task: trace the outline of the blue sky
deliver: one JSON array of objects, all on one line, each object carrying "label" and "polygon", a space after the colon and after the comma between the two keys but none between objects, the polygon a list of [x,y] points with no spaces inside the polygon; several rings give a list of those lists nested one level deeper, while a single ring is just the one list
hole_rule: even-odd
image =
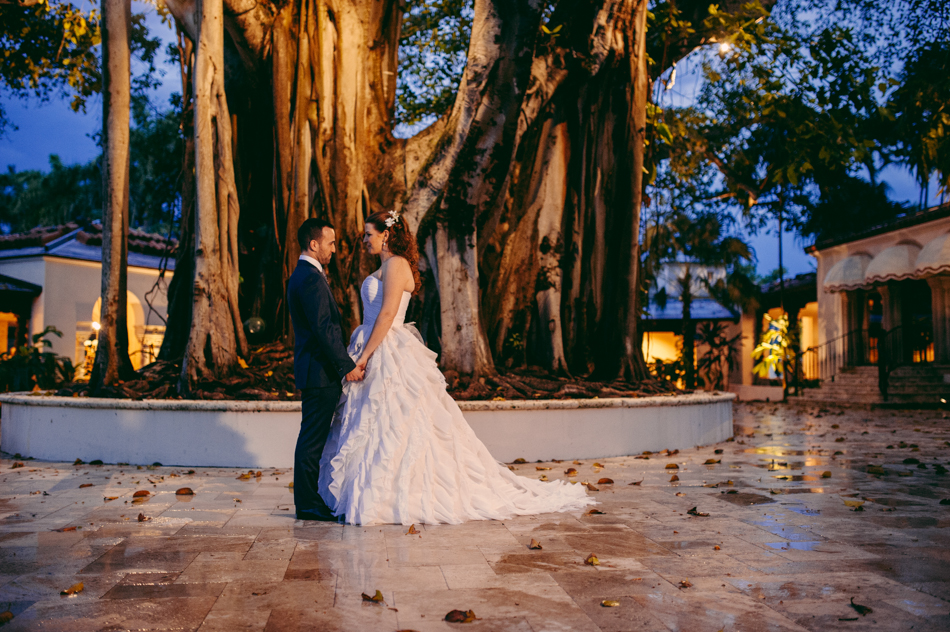
[{"label": "blue sky", "polygon": [[[73,113],[66,99],[55,98],[45,104],[36,99],[23,100],[13,99],[4,94],[0,98],[10,120],[18,129],[8,131],[0,140],[0,169],[12,164],[18,170],[37,169],[46,171],[50,154],[58,154],[64,163],[88,162],[99,153],[92,137],[101,128],[101,100],[97,97],[90,99],[86,113]],[[891,188],[891,197],[896,200],[919,203],[920,190],[911,172],[905,168],[891,165],[882,171],[881,177]],[[778,266],[777,236],[773,227],[771,232],[748,236],[748,241],[755,251],[758,261],[757,267],[760,274],[767,274]],[[795,235],[786,233],[783,241],[785,266],[791,275],[814,269],[814,259],[803,252],[804,244]],[[172,92],[180,92],[180,79],[176,65],[162,64],[164,83],[154,94],[153,103],[165,107]],[[688,64],[681,64],[674,94],[669,96],[671,101],[688,101],[694,96],[697,88],[695,76]],[[133,1],[133,11],[148,13],[148,22],[151,32],[161,36],[168,44],[174,40],[174,33],[160,21],[153,7]],[[936,186],[931,185],[929,204],[936,204]]]}]

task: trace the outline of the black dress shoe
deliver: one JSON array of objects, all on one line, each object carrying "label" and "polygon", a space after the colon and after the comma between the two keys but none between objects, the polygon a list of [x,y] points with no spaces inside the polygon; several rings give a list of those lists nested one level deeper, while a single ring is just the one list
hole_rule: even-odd
[{"label": "black dress shoe", "polygon": [[298,510],[295,517],[299,520],[319,521],[330,522],[338,522],[338,518],[332,514],[329,510]]}]

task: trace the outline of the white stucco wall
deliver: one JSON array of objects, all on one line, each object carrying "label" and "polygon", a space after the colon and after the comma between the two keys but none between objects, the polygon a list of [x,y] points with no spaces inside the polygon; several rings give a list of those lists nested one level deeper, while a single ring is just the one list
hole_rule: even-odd
[{"label": "white stucco wall", "polygon": [[[101,293],[101,264],[97,262],[46,256],[38,256],[13,260],[0,260],[0,273],[41,286],[44,290],[34,302],[31,323],[31,334],[40,332],[50,324],[63,333],[62,338],[50,337],[55,353],[69,357],[75,362],[82,360],[75,355],[77,324],[91,321],[95,305]],[[128,271],[128,291],[136,298],[131,302],[140,304],[140,309],[133,307],[133,318],[137,327],[136,336],[140,336],[143,325],[163,325],[162,321],[154,312],[149,315],[146,294],[151,291],[159,274],[159,270],[129,266]],[[150,296],[154,310],[164,318],[167,312],[167,285],[172,277],[172,271],[167,271],[162,286]]]},{"label": "white stucco wall", "polygon": [[950,231],[950,216],[940,219],[842,244],[813,253],[817,260],[818,313],[819,319],[817,331],[818,345],[823,344],[847,333],[845,321],[842,294],[826,292],[823,288],[826,275],[835,264],[847,257],[864,252],[873,258],[885,249],[903,242],[912,242],[922,247],[935,238]]}]

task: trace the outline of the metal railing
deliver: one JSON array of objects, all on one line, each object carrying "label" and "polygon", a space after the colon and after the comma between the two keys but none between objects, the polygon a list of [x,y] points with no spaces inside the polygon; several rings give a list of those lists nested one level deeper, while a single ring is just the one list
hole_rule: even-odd
[{"label": "metal railing", "polygon": [[816,347],[812,347],[795,354],[789,368],[790,385],[799,396],[803,388],[816,388],[823,382],[833,382],[842,371],[860,366],[878,366],[878,384],[882,397],[886,401],[890,374],[895,368],[932,360],[932,344],[926,334],[926,328],[917,324],[906,327],[899,326],[887,331],[855,330]]}]

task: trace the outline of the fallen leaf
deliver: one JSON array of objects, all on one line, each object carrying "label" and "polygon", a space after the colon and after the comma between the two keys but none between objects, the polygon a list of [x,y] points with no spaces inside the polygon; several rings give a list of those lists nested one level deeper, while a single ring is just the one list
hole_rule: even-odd
[{"label": "fallen leaf", "polygon": [[377,589],[374,596],[369,596],[368,594],[364,593],[361,594],[363,600],[376,603],[380,603],[384,601],[384,598],[380,590]]},{"label": "fallen leaf", "polygon": [[452,623],[468,623],[479,619],[472,610],[465,611],[457,610],[452,610],[445,616],[444,621]]},{"label": "fallen leaf", "polygon": [[642,479],[639,481],[629,483],[630,486],[640,486],[643,481]]},{"label": "fallen leaf", "polygon": [[715,448],[714,453],[718,455],[719,454],[723,454],[724,450],[722,449],[716,449]]},{"label": "fallen leaf", "polygon": [[137,518],[138,522],[143,522],[151,520],[151,518],[144,515],[144,513],[139,513]]},{"label": "fallen leaf", "polygon": [[76,465],[80,465],[84,464],[84,461],[80,460],[82,459],[77,458],[74,462],[73,464]]},{"label": "fallen leaf", "polygon": [[844,504],[849,507],[854,508],[858,508],[862,507],[865,503],[865,501],[854,500],[844,499]]},{"label": "fallen leaf", "polygon": [[525,464],[526,462],[527,461],[523,458],[518,458],[513,461],[514,464]]},{"label": "fallen leaf", "polygon": [[78,527],[74,526],[69,526],[54,530],[60,532],[67,532],[76,531]]},{"label": "fallen leaf", "polygon": [[679,492],[678,491],[675,495],[675,496],[680,497],[685,497],[685,493]]},{"label": "fallen leaf", "polygon": [[613,479],[607,478],[602,478],[598,480],[598,484],[604,484],[602,485],[610,484],[614,484],[614,483]]},{"label": "fallen leaf", "polygon": [[412,524],[406,533],[406,535],[415,534],[419,534],[419,531],[415,529],[415,528],[414,524]]},{"label": "fallen leaf", "polygon": [[94,486],[94,484],[88,483],[87,483],[79,486],[80,489]]},{"label": "fallen leaf", "polygon": [[585,565],[597,566],[601,565],[598,559],[592,552],[585,560]]},{"label": "fallen leaf", "polygon": [[571,462],[575,465],[581,465],[584,463],[578,460],[575,460]]},{"label": "fallen leaf", "polygon": [[619,601],[611,600],[605,600],[601,602],[602,607],[616,607],[620,606],[620,602]]},{"label": "fallen leaf", "polygon": [[188,487],[182,487],[184,488],[180,488],[176,491],[176,495],[194,495],[194,493],[192,489]]},{"label": "fallen leaf", "polygon": [[678,476],[679,475],[674,474],[673,476],[672,474],[670,481],[668,482],[676,482],[680,480]]},{"label": "fallen leaf", "polygon": [[873,612],[872,608],[862,605],[854,603],[854,598],[852,597],[850,601],[850,606],[857,612],[861,615],[864,616]]},{"label": "fallen leaf", "polygon": [[595,492],[599,491],[599,488],[589,483],[584,483],[584,484],[587,488],[590,491]]},{"label": "fallen leaf", "polygon": [[678,587],[681,589],[692,587],[692,584],[687,580],[689,579],[684,579],[679,582]]},{"label": "fallen leaf", "polygon": [[567,468],[569,469],[565,470],[565,474],[568,476],[576,476],[578,472],[575,468]]},{"label": "fallen leaf", "polygon": [[831,471],[824,471],[821,475],[822,478],[830,478],[833,476],[832,475]]},{"label": "fallen leaf", "polygon": [[109,502],[107,501],[112,501],[117,499],[119,498],[114,496],[112,497],[104,497],[104,501]]},{"label": "fallen leaf", "polygon": [[707,459],[704,463],[704,465],[708,465],[717,464],[721,463],[721,459]]},{"label": "fallen leaf", "polygon": [[24,464],[21,462],[14,462],[10,469],[15,469],[24,467]]},{"label": "fallen leaf", "polygon": [[887,473],[882,466],[872,465],[867,465],[867,473],[871,474],[884,475]]},{"label": "fallen leaf", "polygon": [[592,464],[592,467],[604,468],[605,466],[597,462],[596,462]]},{"label": "fallen leaf", "polygon": [[235,479],[237,480],[250,480],[252,477],[252,472],[248,472],[240,475]]},{"label": "fallen leaf", "polygon": [[4,625],[10,622],[14,617],[11,611],[7,610],[8,611],[0,612],[0,626]]},{"label": "fallen leaf", "polygon": [[687,514],[700,517],[707,517],[710,515],[707,513],[697,511],[697,507],[694,507],[687,511]]},{"label": "fallen leaf", "polygon": [[140,491],[136,491],[133,495],[133,498],[142,498],[147,497],[151,495],[151,492],[147,490],[138,490]]},{"label": "fallen leaf", "polygon": [[536,470],[541,471],[548,471],[552,469],[551,467],[536,466]]},{"label": "fallen leaf", "polygon": [[540,550],[542,549],[542,545],[536,540],[532,538],[528,547],[531,550]]},{"label": "fallen leaf", "polygon": [[587,514],[585,515],[606,515],[606,512],[601,511],[597,509],[591,509],[585,513]]},{"label": "fallen leaf", "polygon": [[678,465],[675,463],[668,463],[667,465],[666,463],[665,469],[679,469]]},{"label": "fallen leaf", "polygon": [[712,549],[717,551],[721,550],[720,546],[716,545]]},{"label": "fallen leaf", "polygon": [[66,596],[71,596],[83,591],[84,587],[83,582],[79,582],[60,592],[60,594]]}]

